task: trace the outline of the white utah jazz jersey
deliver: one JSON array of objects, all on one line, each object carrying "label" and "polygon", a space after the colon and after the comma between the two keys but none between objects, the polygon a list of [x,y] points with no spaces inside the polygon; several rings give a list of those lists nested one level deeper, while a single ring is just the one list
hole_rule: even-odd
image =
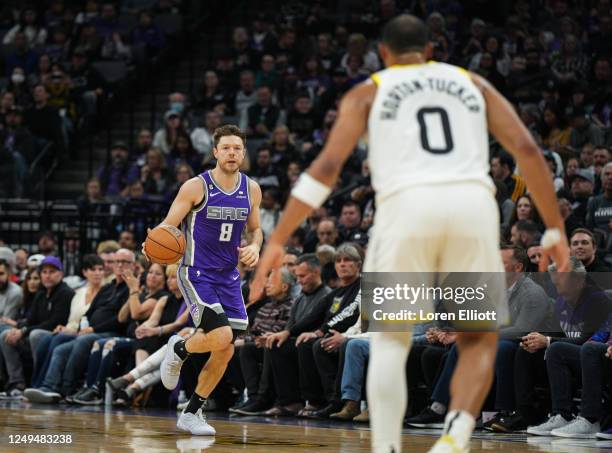
[{"label": "white utah jazz jersey", "polygon": [[484,97],[465,70],[455,66],[434,62],[426,64],[393,66],[372,75],[372,79],[377,85],[377,92],[368,119],[369,161],[373,185],[379,201],[407,187],[460,182],[473,182],[482,184],[492,191],[494,186],[489,176],[488,132]]}]

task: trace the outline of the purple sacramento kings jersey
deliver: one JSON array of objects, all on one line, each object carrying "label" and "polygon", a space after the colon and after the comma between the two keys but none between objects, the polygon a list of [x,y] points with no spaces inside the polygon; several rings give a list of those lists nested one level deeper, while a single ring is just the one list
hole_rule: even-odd
[{"label": "purple sacramento kings jersey", "polygon": [[183,222],[182,229],[186,239],[186,250],[182,264],[205,270],[227,270],[234,269],[238,263],[238,253],[237,249],[240,245],[241,236],[251,209],[249,189],[249,178],[239,172],[239,185],[230,193],[224,192],[213,180],[210,171],[198,175],[204,181],[205,193],[203,203],[190,212]]},{"label": "purple sacramento kings jersey", "polygon": [[189,213],[182,223],[182,230],[186,239],[186,250],[177,274],[179,286],[186,300],[195,326],[205,328],[204,309],[209,308],[219,315],[224,314],[227,318],[231,328],[237,330],[245,330],[249,324],[240,284],[240,275],[236,267],[238,263],[238,249],[243,231],[251,210],[248,177],[240,172],[238,186],[231,192],[225,192],[213,181],[210,170],[199,175],[204,185],[204,201]]}]

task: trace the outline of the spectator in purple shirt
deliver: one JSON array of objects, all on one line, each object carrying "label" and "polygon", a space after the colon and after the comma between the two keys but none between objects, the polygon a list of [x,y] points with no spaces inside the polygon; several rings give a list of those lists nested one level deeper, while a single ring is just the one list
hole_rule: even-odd
[{"label": "spectator in purple shirt", "polygon": [[100,181],[103,193],[109,198],[118,197],[123,197],[127,196],[129,185],[138,180],[139,175],[139,171],[137,166],[129,162],[128,157],[129,155],[128,148],[123,142],[117,142],[111,150],[111,161],[99,169],[98,173],[98,177]]},{"label": "spectator in purple shirt", "polygon": [[132,31],[132,44],[135,45],[142,44],[146,45],[148,57],[155,57],[165,45],[165,36],[163,32],[153,21],[153,17],[150,11],[145,10],[140,13],[139,18],[139,25]]}]

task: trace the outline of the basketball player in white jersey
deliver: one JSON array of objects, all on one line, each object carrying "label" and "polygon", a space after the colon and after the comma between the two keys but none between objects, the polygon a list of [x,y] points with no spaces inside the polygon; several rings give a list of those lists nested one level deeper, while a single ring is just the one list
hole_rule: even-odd
[{"label": "basketball player in white jersey", "polygon": [[[425,63],[431,51],[424,22],[414,16],[402,15],[393,19],[384,27],[379,51],[387,69],[374,74],[369,81],[353,88],[342,100],[338,117],[324,149],[296,185],[260,262],[253,290],[258,293],[269,270],[281,266],[282,246],[313,208],[319,207],[327,198],[346,160],[366,130],[369,134],[369,161],[377,205],[373,233],[366,257],[365,270],[371,272],[503,272],[499,249],[499,220],[493,185],[488,173],[488,130],[516,158],[540,213],[548,229],[543,238],[543,247],[562,270],[568,270],[569,252],[561,216],[547,166],[539,149],[509,103],[485,80],[458,67],[440,63]],[[367,389],[371,420],[373,452],[400,453],[402,422],[406,406],[405,361],[409,351],[411,336],[408,332],[379,332],[372,337]],[[467,451],[474,424],[492,381],[497,344],[497,332],[472,332],[458,334],[459,361],[451,385],[452,398],[443,434],[431,451],[440,452]]]}]

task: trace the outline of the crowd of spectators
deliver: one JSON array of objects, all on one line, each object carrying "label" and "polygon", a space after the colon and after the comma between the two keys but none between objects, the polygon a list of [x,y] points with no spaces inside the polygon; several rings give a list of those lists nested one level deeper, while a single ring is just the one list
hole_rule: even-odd
[{"label": "crowd of spectators", "polygon": [[[0,168],[0,196],[22,196],[28,169],[48,142],[53,147],[50,156],[63,157],[70,149],[73,156],[78,152],[71,149],[76,131],[93,131],[97,124],[98,115],[113,94],[114,87],[105,80],[104,72],[93,65],[97,62],[121,61],[130,66],[154,58],[167,45],[164,31],[153,21],[157,13],[175,12],[175,1],[150,1],[141,3],[152,8],[133,12],[120,2],[95,0],[78,2],[62,0],[54,0],[46,7],[8,2],[0,6],[0,154],[3,164]],[[136,61],[136,55],[143,61]]]},{"label": "crowd of spectators", "polygon": [[[281,208],[298,176],[323,147],[336,117],[340,96],[382,67],[375,45],[380,25],[400,12],[411,11],[427,20],[435,60],[463,66],[489,79],[511,101],[542,148],[555,187],[570,243],[576,280],[570,285],[535,273],[540,258],[539,239],[544,227],[512,157],[495,143],[491,144],[491,175],[496,185],[503,245],[501,252],[508,277],[511,324],[501,330],[495,382],[488,405],[498,413],[484,428],[509,433],[530,426],[529,433],[593,437],[598,430],[611,437],[609,415],[612,348],[609,298],[589,277],[610,270],[612,250],[612,163],[610,158],[612,95],[610,2],[556,0],[501,2],[506,10],[502,19],[480,3],[449,0],[398,1],[382,0],[376,4],[339,1],[335,12],[318,2],[289,3],[274,14],[259,13],[248,26],[234,27],[229,45],[202,75],[202,84],[195,93],[170,93],[163,123],[157,131],[141,129],[131,150],[125,143],[114,143],[110,160],[88,184],[80,205],[84,213],[97,213],[138,200],[168,203],[186,179],[214,166],[211,134],[221,122],[235,122],[247,131],[249,154],[242,169],[262,186],[261,221],[267,237],[279,220]],[[367,409],[363,405],[370,336],[360,322],[360,274],[375,210],[364,139],[350,158],[332,195],[290,238],[280,280],[269,279],[263,300],[248,299],[249,269],[240,268],[250,324],[247,334],[236,341],[236,352],[223,380],[208,402],[208,410],[230,409],[233,414],[314,417],[368,421]],[[89,256],[78,260],[88,283],[74,295],[56,279],[71,263],[50,258],[56,243],[38,243],[43,258],[29,268],[26,250],[15,250],[9,278],[24,282],[21,291],[12,286],[3,293],[23,293],[23,304],[13,302],[12,318],[0,340],[7,369],[5,398],[27,396],[36,401],[101,404],[104,392],[111,392],[116,404],[133,404],[155,386],[164,341],[156,341],[173,332],[189,335],[189,325],[171,267],[164,270],[141,261],[133,253],[145,230],[119,226],[122,244],[102,243],[97,251],[103,264]],[[450,380],[457,359],[456,334],[447,325],[420,326],[407,365],[407,383],[410,393],[407,424],[419,427],[439,427],[449,404]],[[93,297],[77,332],[62,332],[74,320],[67,299]],[[185,367],[180,387],[189,397],[204,358],[196,354]],[[27,374],[20,368],[18,346],[35,351],[33,387],[26,389]],[[111,280],[93,298],[95,268]],[[58,325],[51,326],[41,309],[24,309],[26,298],[30,307],[52,307]],[[582,389],[580,411],[573,406],[577,389]],[[179,406],[186,401],[180,391],[170,396]],[[32,295],[36,276],[43,288]],[[590,317],[577,319],[574,314],[586,311]],[[56,306],[47,299],[66,298]],[[103,312],[106,325],[97,324]],[[50,333],[63,340],[47,340]]]}]

